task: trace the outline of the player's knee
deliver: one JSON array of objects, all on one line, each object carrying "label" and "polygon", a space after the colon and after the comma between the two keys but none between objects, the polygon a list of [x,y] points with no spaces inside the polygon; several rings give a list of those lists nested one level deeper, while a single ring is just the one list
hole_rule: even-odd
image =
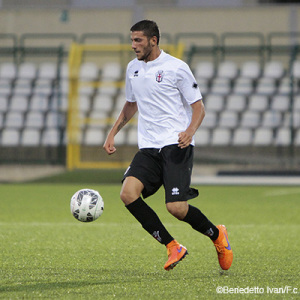
[{"label": "player's knee", "polygon": [[126,206],[127,205],[133,202],[139,198],[143,189],[143,184],[137,179],[133,177],[128,177],[124,180],[120,194],[120,197]]},{"label": "player's knee", "polygon": [[120,195],[120,197],[124,204],[127,205],[131,203],[137,199],[137,197],[135,197],[131,191],[124,189],[122,189]]},{"label": "player's knee", "polygon": [[120,197],[124,204],[127,205],[133,202],[139,198],[140,196],[140,192],[137,190],[133,188],[123,187],[120,193]]},{"label": "player's knee", "polygon": [[180,202],[173,202],[167,203],[166,207],[167,207],[168,212],[178,219],[181,220],[183,220],[185,217],[188,211],[188,205],[186,201],[182,201]]}]

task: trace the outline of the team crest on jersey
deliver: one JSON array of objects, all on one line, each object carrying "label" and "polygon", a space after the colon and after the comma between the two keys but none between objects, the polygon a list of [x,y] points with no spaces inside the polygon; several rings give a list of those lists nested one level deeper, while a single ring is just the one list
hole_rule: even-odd
[{"label": "team crest on jersey", "polygon": [[156,81],[160,83],[161,82],[162,82],[164,75],[164,74],[163,70],[158,70],[158,73],[157,71],[155,75],[156,77]]}]

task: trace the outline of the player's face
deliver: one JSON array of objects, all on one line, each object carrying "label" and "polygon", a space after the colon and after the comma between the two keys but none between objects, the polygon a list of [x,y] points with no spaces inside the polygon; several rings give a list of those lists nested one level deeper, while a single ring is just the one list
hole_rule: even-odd
[{"label": "player's face", "polygon": [[146,36],[144,35],[142,31],[132,31],[131,34],[132,48],[135,52],[138,60],[142,60],[146,62],[150,60],[150,55],[152,51],[153,47],[152,47],[150,42]]}]

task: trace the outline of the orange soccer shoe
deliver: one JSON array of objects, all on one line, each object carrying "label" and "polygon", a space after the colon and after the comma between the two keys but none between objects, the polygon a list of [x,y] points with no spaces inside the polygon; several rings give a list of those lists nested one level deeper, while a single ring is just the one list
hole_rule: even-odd
[{"label": "orange soccer shoe", "polygon": [[217,227],[219,230],[219,236],[217,240],[213,241],[218,255],[218,258],[220,266],[223,270],[228,270],[230,267],[232,263],[233,259],[233,254],[228,238],[227,230],[225,226],[223,225],[218,225]]},{"label": "orange soccer shoe", "polygon": [[180,244],[175,240],[173,240],[166,246],[167,248],[168,260],[165,265],[164,268],[164,269],[168,271],[174,268],[188,253],[186,248]]}]

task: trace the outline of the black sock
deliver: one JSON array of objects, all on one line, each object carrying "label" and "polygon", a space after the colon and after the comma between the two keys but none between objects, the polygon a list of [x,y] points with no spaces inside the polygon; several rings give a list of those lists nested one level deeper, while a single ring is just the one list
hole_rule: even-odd
[{"label": "black sock", "polygon": [[135,218],[140,222],[142,226],[145,230],[162,244],[166,245],[171,242],[174,238],[170,235],[164,226],[155,212],[146,204],[140,196],[136,201],[133,202],[126,206],[126,207]]},{"label": "black sock", "polygon": [[194,229],[203,234],[207,236],[212,240],[216,240],[218,238],[219,232],[218,228],[210,222],[204,214],[197,208],[193,206],[189,205],[189,209],[187,214],[183,221],[191,225],[193,229]]}]

